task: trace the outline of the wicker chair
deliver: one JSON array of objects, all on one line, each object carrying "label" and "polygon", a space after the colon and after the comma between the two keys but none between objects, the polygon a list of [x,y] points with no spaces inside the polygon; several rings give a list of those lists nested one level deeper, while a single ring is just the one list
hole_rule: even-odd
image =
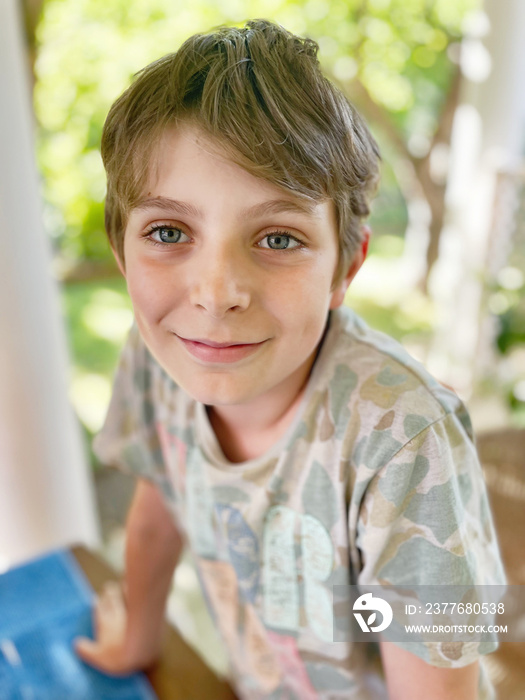
[{"label": "wicker chair", "polygon": [[[478,435],[477,444],[487,483],[495,525],[497,531],[503,560],[509,584],[525,585],[525,430],[506,429],[499,431],[489,432]],[[525,700],[525,643],[506,642],[501,644],[497,652],[487,657],[487,667],[496,686],[499,700]]]}]

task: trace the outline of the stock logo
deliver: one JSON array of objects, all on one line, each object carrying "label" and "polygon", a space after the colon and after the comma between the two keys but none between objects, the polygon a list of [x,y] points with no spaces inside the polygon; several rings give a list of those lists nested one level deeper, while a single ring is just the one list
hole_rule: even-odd
[{"label": "stock logo", "polygon": [[[366,593],[357,598],[353,606],[354,616],[363,632],[380,632],[386,629],[392,621],[393,615],[392,609],[388,602],[379,597],[375,597],[370,593]],[[381,613],[383,620],[379,625],[373,626],[377,616],[377,612]],[[365,611],[373,611],[365,622]]]}]

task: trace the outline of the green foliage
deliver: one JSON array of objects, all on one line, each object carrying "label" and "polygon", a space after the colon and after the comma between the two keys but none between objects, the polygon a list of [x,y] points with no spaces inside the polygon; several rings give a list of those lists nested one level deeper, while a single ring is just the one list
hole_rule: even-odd
[{"label": "green foliage", "polygon": [[513,253],[510,257],[509,264],[500,271],[488,297],[488,308],[498,320],[499,327],[496,344],[503,359],[500,365],[499,381],[505,394],[507,402],[512,412],[514,425],[521,427],[525,427],[525,274],[525,251],[518,241]]},{"label": "green foliage", "polygon": [[112,376],[123,344],[132,322],[131,304],[127,294],[125,282],[122,278],[102,281],[98,280],[66,285],[63,289],[63,304],[70,349],[74,359],[70,384],[71,399],[84,429],[88,435],[93,435],[101,426],[105,411],[110,397]]},{"label": "green foliage", "polygon": [[[171,0],[65,0],[46,0],[37,35],[39,49],[36,67],[35,106],[39,127],[38,156],[44,184],[46,224],[60,254],[69,260],[106,258],[109,253],[103,230],[104,173],[98,150],[103,122],[110,105],[129,83],[134,73],[159,56],[175,50],[188,35],[225,23],[241,23],[249,17],[270,17],[296,33],[312,35],[321,45],[320,59],[328,73],[344,85],[357,77],[377,104],[383,108],[403,134],[429,139],[436,127],[440,106],[449,85],[452,67],[446,48],[460,37],[464,14],[478,6],[478,0],[315,0],[288,2],[281,0],[214,0],[182,0],[175,5]],[[387,207],[379,218],[385,219],[393,201],[399,210],[397,233],[403,232],[405,218],[393,179],[388,177],[384,187],[391,190],[384,198]]]},{"label": "green foliage", "polygon": [[63,304],[66,317],[72,321],[67,325],[70,347],[76,359],[76,369],[82,372],[92,372],[107,376],[115,368],[120,348],[131,325],[132,319],[131,303],[127,294],[125,282],[121,277],[110,280],[88,282],[66,285]]}]

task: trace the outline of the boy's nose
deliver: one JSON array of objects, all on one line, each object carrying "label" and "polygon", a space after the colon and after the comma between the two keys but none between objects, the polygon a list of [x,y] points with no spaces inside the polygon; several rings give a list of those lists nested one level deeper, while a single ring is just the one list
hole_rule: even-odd
[{"label": "boy's nose", "polygon": [[211,315],[217,318],[224,316],[228,311],[241,311],[247,309],[250,303],[250,293],[246,274],[244,274],[241,261],[227,260],[222,256],[213,256],[196,269],[196,276],[190,292],[190,300],[193,305],[204,309]]}]

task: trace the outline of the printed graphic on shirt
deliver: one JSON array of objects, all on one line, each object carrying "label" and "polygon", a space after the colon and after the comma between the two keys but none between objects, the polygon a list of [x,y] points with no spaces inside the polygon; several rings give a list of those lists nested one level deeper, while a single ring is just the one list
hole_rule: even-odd
[{"label": "printed graphic on shirt", "polygon": [[311,628],[319,638],[326,642],[333,642],[333,605],[332,596],[323,584],[331,574],[333,565],[333,544],[328,533],[319,520],[309,515],[302,516],[301,543],[304,583],[305,607],[306,615]]},{"label": "printed graphic on shirt", "polygon": [[258,589],[259,579],[259,547],[257,538],[245,521],[240,511],[232,507],[217,503],[216,511],[219,527],[221,531],[222,540],[227,544],[229,560],[235,570],[238,580],[240,596],[244,601],[254,603]]},{"label": "printed graphic on shirt", "polygon": [[190,541],[195,552],[202,557],[214,558],[216,554],[215,534],[213,520],[214,503],[208,485],[204,465],[200,456],[199,448],[192,447],[188,452],[186,460],[186,486],[187,524]]},{"label": "printed graphic on shirt", "polygon": [[264,565],[263,569],[264,581],[264,620],[267,626],[276,629],[294,631],[298,630],[299,620],[299,602],[294,542],[295,516],[293,511],[283,506],[274,506],[268,511],[264,528]]}]

